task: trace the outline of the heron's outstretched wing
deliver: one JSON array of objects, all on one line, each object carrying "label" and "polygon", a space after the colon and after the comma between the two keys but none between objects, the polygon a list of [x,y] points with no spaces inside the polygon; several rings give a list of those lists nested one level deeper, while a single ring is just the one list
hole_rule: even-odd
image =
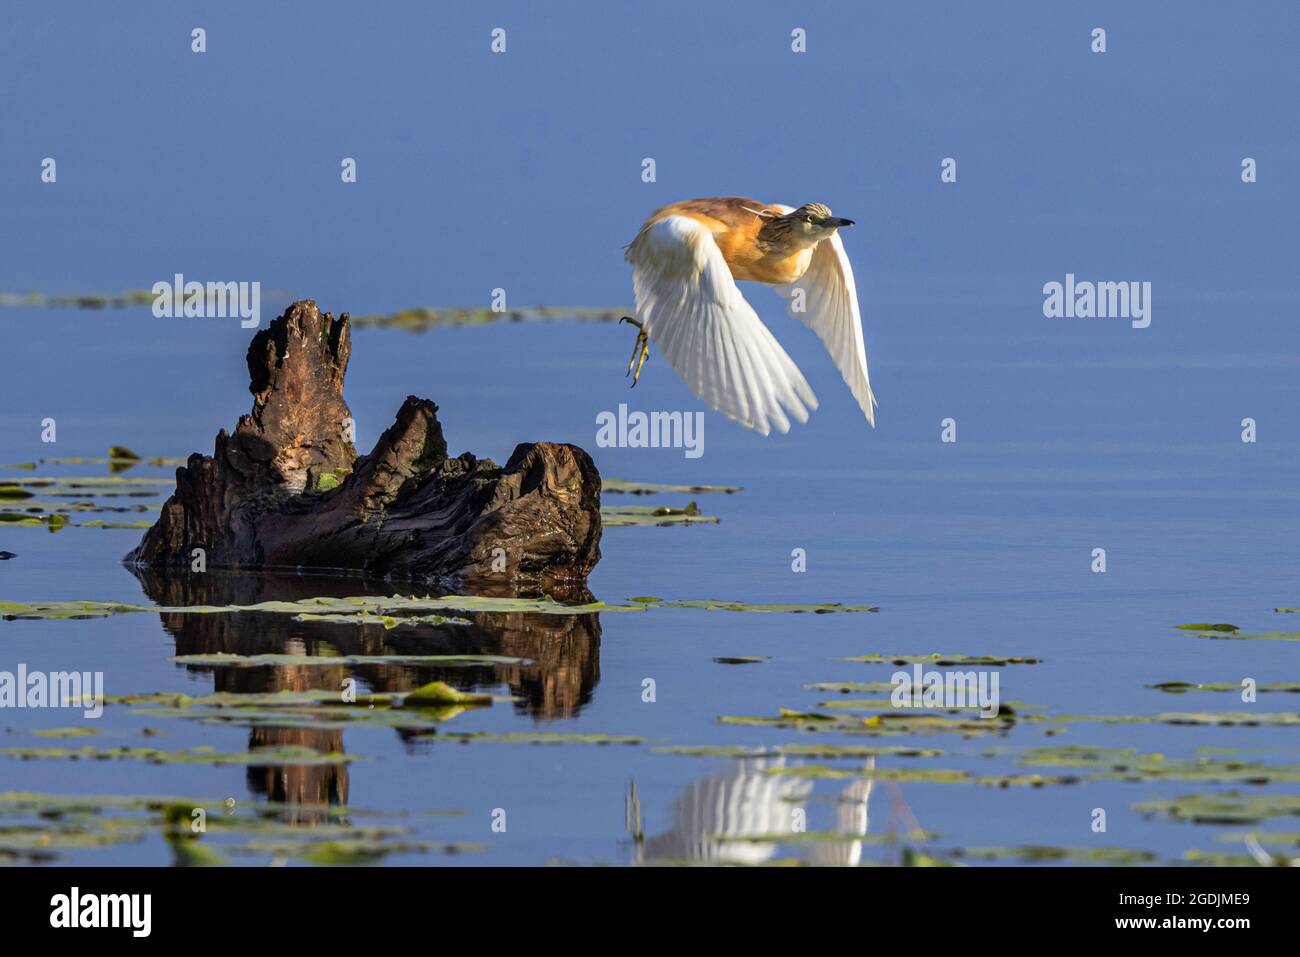
[{"label": "heron's outstretched wing", "polygon": [[724,258],[709,229],[690,217],[673,215],[644,227],[628,248],[626,258],[632,263],[637,316],[650,339],[696,396],[717,411],[766,436],[772,426],[785,433],[790,425],[786,412],[802,424],[818,403],[802,374],[739,291]]},{"label": "heron's outstretched wing", "polygon": [[[817,333],[870,424],[874,427],[874,408],[876,401],[870,386],[862,326],[853,272],[841,239],[837,233],[815,245],[809,266],[802,277],[794,283],[776,287],[778,292],[790,300],[789,313]],[[802,311],[798,311],[799,300],[794,293],[800,289],[804,291]]]}]

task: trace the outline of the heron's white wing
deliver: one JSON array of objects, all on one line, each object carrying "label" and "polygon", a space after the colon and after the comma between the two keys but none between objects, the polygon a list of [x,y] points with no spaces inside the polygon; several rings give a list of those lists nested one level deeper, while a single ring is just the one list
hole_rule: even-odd
[{"label": "heron's white wing", "polygon": [[790,427],[787,412],[802,424],[818,402],[800,371],[741,294],[711,232],[696,220],[675,214],[645,228],[628,247],[627,258],[632,264],[637,316],[649,338],[696,396],[715,410],[766,436],[772,426],[785,433]]},{"label": "heron's white wing", "polygon": [[[841,239],[837,233],[815,245],[809,266],[801,278],[794,283],[776,287],[778,293],[791,300],[788,312],[816,332],[870,423],[874,427],[874,408],[876,401],[870,386],[862,326],[853,272]],[[803,289],[803,312],[797,311],[798,298],[794,292]]]}]

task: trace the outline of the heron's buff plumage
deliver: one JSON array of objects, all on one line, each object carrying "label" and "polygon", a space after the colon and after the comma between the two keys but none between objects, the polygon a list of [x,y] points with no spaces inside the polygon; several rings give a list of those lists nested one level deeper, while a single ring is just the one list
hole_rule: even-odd
[{"label": "heron's buff plumage", "polygon": [[[743,197],[715,197],[683,201],[660,208],[652,214],[630,246],[635,246],[648,228],[670,216],[679,215],[698,221],[710,230],[736,280],[748,280],[780,285],[797,281],[808,267],[812,249],[799,242],[783,209]],[[818,203],[805,208],[820,215],[829,215],[830,211]]]}]

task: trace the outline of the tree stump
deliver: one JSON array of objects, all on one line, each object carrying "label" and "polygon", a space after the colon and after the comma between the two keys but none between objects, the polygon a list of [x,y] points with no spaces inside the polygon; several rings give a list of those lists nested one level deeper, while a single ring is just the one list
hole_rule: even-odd
[{"label": "tree stump", "polygon": [[587,600],[586,578],[600,557],[600,476],[588,453],[573,445],[543,442],[518,444],[504,468],[468,453],[450,458],[433,402],[410,395],[369,455],[358,457],[351,441],[351,414],[343,397],[343,382],[351,350],[348,315],[321,314],[312,299],[296,302],[253,338],[247,357],[254,408],[240,419],[233,435],[219,431],[212,457],[194,454],[177,471],[177,488],[126,563],[138,566],[192,568],[199,548],[207,566],[258,569],[290,567],[357,572],[372,578],[419,580],[445,590],[497,595],[548,595],[563,600]]}]

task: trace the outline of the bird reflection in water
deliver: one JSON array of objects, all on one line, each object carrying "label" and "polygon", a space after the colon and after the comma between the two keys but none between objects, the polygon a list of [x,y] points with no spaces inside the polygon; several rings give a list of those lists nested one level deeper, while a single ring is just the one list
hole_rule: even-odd
[{"label": "bird reflection in water", "polygon": [[[633,836],[635,863],[688,862],[757,865],[772,861],[782,847],[796,844],[800,832],[810,830],[805,804],[812,797],[813,781],[807,778],[769,773],[786,765],[783,759],[734,759],[722,773],[692,781],[673,803],[671,827],[664,832],[646,837],[641,828],[640,800],[634,782],[628,794],[627,809],[628,830]],[[862,840],[868,832],[868,807],[873,781],[864,778],[851,781],[835,800],[834,839],[808,841],[806,859],[810,864],[852,866],[862,861]],[[875,768],[871,757],[865,769]],[[791,836],[788,842],[781,841],[782,834]]]}]

